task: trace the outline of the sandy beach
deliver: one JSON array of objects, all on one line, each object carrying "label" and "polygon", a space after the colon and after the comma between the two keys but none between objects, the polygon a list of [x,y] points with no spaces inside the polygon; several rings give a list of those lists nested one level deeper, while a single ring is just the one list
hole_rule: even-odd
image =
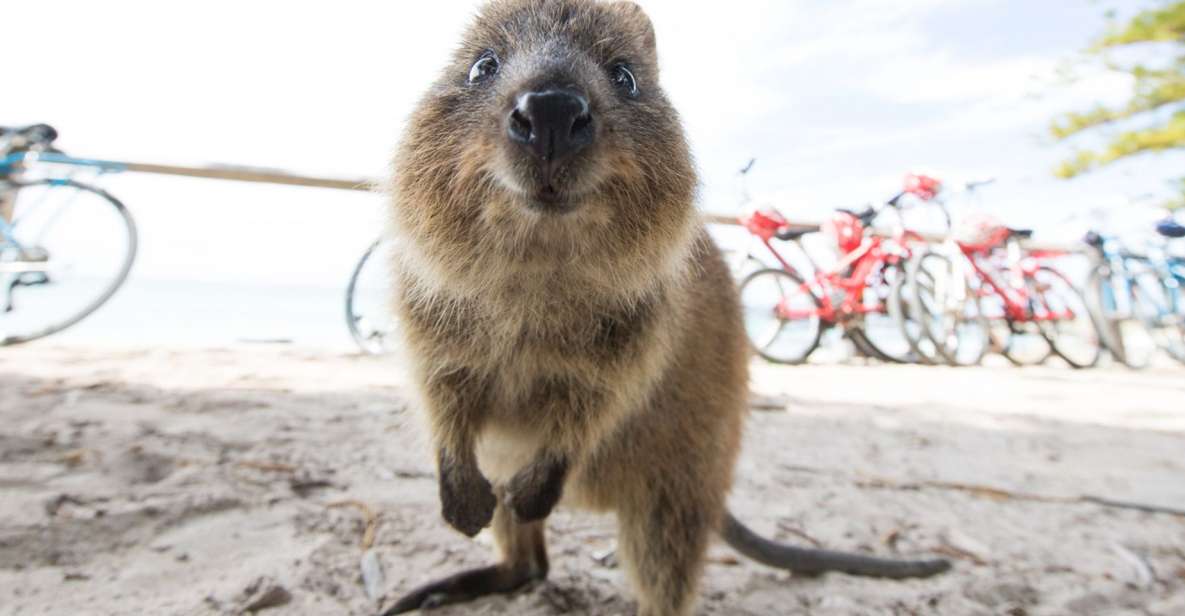
[{"label": "sandy beach", "polygon": [[[238,346],[215,350],[152,350],[63,347],[50,343],[0,350],[0,614],[371,614],[415,585],[491,558],[488,537],[469,540],[447,529],[439,517],[433,470],[398,361],[282,346]],[[933,579],[897,582],[846,577],[798,578],[742,560],[721,543],[713,548],[698,613],[715,615],[976,614],[1185,614],[1185,512],[1185,474],[1185,368],[1165,365],[1142,373],[1115,368],[1078,372],[1056,365],[1022,370],[1001,366],[955,369],[853,364],[787,368],[754,363],[754,402],[731,506],[750,525],[781,540],[889,555],[945,555],[955,563],[953,572]],[[550,519],[551,578],[522,592],[436,613],[631,615],[630,593],[613,557],[614,521],[563,509]]]}]

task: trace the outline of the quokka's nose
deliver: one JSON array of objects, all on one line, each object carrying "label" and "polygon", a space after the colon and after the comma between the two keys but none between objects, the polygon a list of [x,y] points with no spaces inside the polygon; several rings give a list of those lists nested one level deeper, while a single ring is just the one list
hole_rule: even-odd
[{"label": "quokka's nose", "polygon": [[570,90],[551,90],[526,92],[518,96],[515,107],[508,116],[507,131],[509,139],[523,147],[542,163],[554,163],[569,158],[593,142],[595,134],[588,99],[584,96]]}]

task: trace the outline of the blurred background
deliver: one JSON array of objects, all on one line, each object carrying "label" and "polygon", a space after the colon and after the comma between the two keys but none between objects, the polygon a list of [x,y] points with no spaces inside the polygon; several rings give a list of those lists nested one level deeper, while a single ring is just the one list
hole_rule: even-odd
[{"label": "blurred background", "polygon": [[[982,208],[1051,240],[1075,240],[1086,227],[1076,222],[1089,210],[1111,211],[1134,220],[1151,220],[1139,211],[1181,196],[1172,180],[1185,162],[1180,151],[1132,158],[1068,182],[1053,173],[1078,150],[1106,144],[1106,131],[1058,142],[1049,128],[1063,113],[1128,102],[1135,82],[1130,72],[1112,70],[1090,47],[1114,24],[1157,2],[1094,2],[1086,0],[831,0],[704,2],[642,0],[657,26],[664,85],[685,120],[701,172],[703,210],[730,215],[757,204],[775,206],[789,217],[819,220],[837,207],[857,207],[893,196],[909,171],[926,171],[953,185],[991,177],[999,181],[954,208]],[[407,3],[344,0],[333,3],[250,2],[155,3],[117,0],[9,3],[4,9],[6,61],[0,125],[49,122],[60,131],[59,147],[74,156],[185,164],[224,163],[277,168],[318,175],[381,178],[409,110],[439,70],[478,2],[465,0]],[[302,344],[348,348],[341,303],[352,266],[381,229],[383,198],[373,194],[128,173],[105,178],[101,183],[130,207],[140,229],[141,248],[131,280],[110,305],[57,339],[101,343],[214,345],[243,340],[290,340]],[[746,184],[753,201],[744,205],[738,170],[756,158]],[[1154,63],[1160,50],[1141,49],[1133,60]]]}]

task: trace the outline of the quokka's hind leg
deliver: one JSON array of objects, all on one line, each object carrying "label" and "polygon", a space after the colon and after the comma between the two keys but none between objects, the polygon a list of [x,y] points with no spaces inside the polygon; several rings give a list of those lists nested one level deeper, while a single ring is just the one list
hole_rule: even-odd
[{"label": "quokka's hind leg", "polygon": [[533,581],[546,578],[549,566],[544,538],[545,520],[519,524],[515,515],[504,502],[502,494],[498,494],[499,500],[491,527],[494,533],[501,557],[499,564],[467,570],[417,588],[403,597],[382,614],[391,616],[421,609],[426,609],[473,600],[482,596],[512,592]]},{"label": "quokka's hind leg", "polygon": [[707,550],[717,517],[704,510],[702,503],[686,502],[668,497],[658,491],[647,496],[644,501],[625,504],[618,509],[619,549],[639,602],[638,616],[687,616],[696,603],[699,582]]}]

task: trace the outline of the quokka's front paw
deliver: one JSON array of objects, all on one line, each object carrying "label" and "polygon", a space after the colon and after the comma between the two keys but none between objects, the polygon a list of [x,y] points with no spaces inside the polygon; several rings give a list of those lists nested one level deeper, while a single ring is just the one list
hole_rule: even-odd
[{"label": "quokka's front paw", "polygon": [[491,485],[475,468],[471,472],[442,473],[440,484],[440,493],[443,517],[448,524],[467,536],[472,537],[476,535],[491,523],[498,500],[493,493]]},{"label": "quokka's front paw", "polygon": [[567,460],[544,457],[536,460],[518,472],[506,486],[506,501],[519,520],[527,522],[540,520],[546,518],[560,501],[568,469]]}]

